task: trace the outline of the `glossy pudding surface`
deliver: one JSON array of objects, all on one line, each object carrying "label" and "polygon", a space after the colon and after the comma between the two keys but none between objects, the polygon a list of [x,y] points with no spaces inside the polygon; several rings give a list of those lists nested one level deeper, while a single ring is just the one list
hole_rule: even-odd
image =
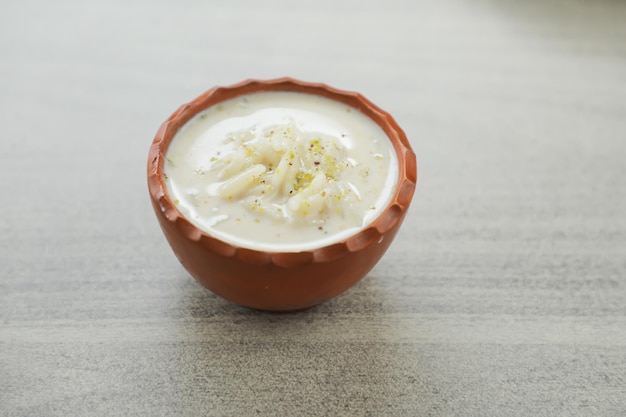
[{"label": "glossy pudding surface", "polygon": [[178,130],[169,145],[163,164],[163,176],[169,195],[180,212],[199,229],[237,247],[274,252],[295,252],[308,250],[338,242],[368,226],[389,204],[398,180],[398,166],[394,148],[384,131],[374,122],[358,110],[343,103],[313,94],[283,91],[268,91],[245,95],[221,102],[197,114]]}]

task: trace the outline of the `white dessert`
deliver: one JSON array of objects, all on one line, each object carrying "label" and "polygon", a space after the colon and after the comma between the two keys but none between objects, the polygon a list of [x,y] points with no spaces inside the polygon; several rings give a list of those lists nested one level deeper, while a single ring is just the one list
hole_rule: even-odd
[{"label": "white dessert", "polygon": [[200,229],[235,246],[268,251],[294,252],[311,249],[338,242],[370,224],[387,207],[398,177],[398,169],[394,149],[386,134],[376,123],[356,109],[339,102],[316,95],[292,92],[261,92],[228,100],[199,113],[177,132],[169,145],[163,170],[168,192],[182,214]]}]

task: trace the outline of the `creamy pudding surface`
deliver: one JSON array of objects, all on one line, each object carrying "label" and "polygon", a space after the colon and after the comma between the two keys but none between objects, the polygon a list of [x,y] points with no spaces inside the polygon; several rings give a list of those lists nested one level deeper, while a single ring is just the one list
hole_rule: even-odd
[{"label": "creamy pudding surface", "polygon": [[398,167],[394,149],[386,134],[377,124],[358,110],[340,102],[312,94],[279,91],[254,93],[222,102],[199,113],[178,131],[169,145],[163,167],[163,176],[170,197],[181,213],[201,230],[235,246],[267,251],[292,252],[312,249],[338,242],[366,227],[384,210],[391,199],[398,177]]}]

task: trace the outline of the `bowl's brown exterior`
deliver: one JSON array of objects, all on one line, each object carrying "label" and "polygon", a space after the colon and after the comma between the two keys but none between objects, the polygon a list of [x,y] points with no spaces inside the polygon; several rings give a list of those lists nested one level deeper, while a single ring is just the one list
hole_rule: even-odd
[{"label": "bowl's brown exterior", "polygon": [[[325,85],[308,83],[288,78],[265,81],[250,80],[228,87],[216,87],[181,107],[160,126],[150,149],[148,163],[148,186],[152,204],[160,225],[171,247],[181,263],[192,276],[214,293],[226,299],[244,306],[267,311],[294,311],[309,308],[339,295],[363,278],[383,256],[399,229],[413,196],[417,177],[416,158],[404,133],[390,115],[377,107],[359,94],[335,89]],[[168,146],[178,129],[199,112],[224,100],[251,93],[277,90],[300,92],[324,96],[359,109],[378,124],[386,133],[393,144],[398,158],[399,176],[395,192],[388,206],[375,221],[360,232],[338,243],[317,249],[298,252],[267,252],[237,247],[219,240],[190,223],[176,207],[167,193],[163,178],[163,163]]]}]

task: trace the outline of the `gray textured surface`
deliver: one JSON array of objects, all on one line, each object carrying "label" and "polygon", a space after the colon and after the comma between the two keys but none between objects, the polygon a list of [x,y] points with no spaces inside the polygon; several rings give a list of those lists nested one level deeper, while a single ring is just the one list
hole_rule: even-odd
[{"label": "gray textured surface", "polygon": [[[626,415],[626,24],[626,3],[617,1],[474,1],[315,2],[313,7],[284,1],[176,2],[60,2],[0,2],[0,178],[2,211],[0,221],[0,416],[141,415],[186,415],[449,416],[453,415],[620,416]],[[407,132],[418,156],[420,179],[413,206],[395,244],[374,271],[351,291],[311,311],[289,315],[268,315],[233,306],[204,290],[180,268],[162,236],[148,202],[144,174],[148,146],[159,124],[179,105],[212,86],[287,75],[361,92],[394,115]]]}]

